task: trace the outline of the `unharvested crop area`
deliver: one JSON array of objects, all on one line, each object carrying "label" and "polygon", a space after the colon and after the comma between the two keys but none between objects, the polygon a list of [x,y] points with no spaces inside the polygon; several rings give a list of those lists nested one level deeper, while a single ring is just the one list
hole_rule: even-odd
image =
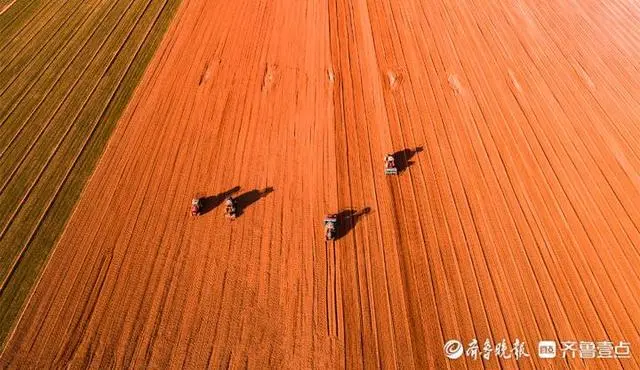
[{"label": "unharvested crop area", "polygon": [[177,8],[178,1],[121,0],[11,1],[1,0],[0,8],[0,344],[11,328],[65,224],[115,125]]},{"label": "unharvested crop area", "polygon": [[[45,367],[214,368],[341,368],[544,368],[635,368],[640,366],[640,206],[640,6],[633,0],[576,1],[556,0],[307,0],[231,1],[185,0],[113,134],[0,358],[0,365]],[[633,358],[620,360],[538,359],[535,345],[541,340],[631,341]],[[530,356],[520,359],[446,360],[442,343],[451,339],[524,341]],[[340,239],[328,243],[323,240],[322,219],[327,212],[341,212]],[[237,194],[242,213],[234,222],[223,218],[221,202],[225,194]],[[381,160],[386,152],[396,152],[401,170],[398,176],[384,176]],[[205,213],[198,218],[188,215],[192,196],[205,196]]]}]

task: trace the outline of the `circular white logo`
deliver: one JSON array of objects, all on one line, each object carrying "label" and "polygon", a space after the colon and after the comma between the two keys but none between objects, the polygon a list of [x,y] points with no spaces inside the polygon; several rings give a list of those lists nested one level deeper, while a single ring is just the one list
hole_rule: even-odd
[{"label": "circular white logo", "polygon": [[447,341],[444,346],[444,351],[446,356],[450,359],[455,359],[453,360],[460,358],[463,354],[463,346],[461,342],[457,340],[453,339],[448,341]]}]

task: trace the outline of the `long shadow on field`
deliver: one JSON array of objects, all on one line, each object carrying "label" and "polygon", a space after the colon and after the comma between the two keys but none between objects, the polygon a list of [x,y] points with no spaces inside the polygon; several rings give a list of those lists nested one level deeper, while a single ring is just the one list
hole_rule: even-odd
[{"label": "long shadow on field", "polygon": [[370,213],[371,211],[370,207],[366,207],[359,211],[352,209],[347,209],[340,211],[337,215],[337,225],[336,230],[335,241],[347,235],[355,226],[360,219],[362,217]]},{"label": "long shadow on field", "polygon": [[414,149],[409,148],[396,152],[392,154],[394,158],[398,172],[399,173],[403,172],[409,167],[415,163],[411,160],[416,154],[423,151],[423,147],[419,146]]},{"label": "long shadow on field", "polygon": [[201,212],[203,215],[211,211],[217,207],[222,204],[222,203],[227,197],[232,195],[240,190],[240,186],[236,186],[236,187],[215,195],[202,198],[201,203],[202,201],[202,208]]},{"label": "long shadow on field", "polygon": [[236,207],[237,217],[241,216],[246,208],[248,207],[262,198],[266,197],[269,194],[275,190],[272,187],[268,187],[262,190],[256,189],[244,193],[235,198],[236,203]]}]

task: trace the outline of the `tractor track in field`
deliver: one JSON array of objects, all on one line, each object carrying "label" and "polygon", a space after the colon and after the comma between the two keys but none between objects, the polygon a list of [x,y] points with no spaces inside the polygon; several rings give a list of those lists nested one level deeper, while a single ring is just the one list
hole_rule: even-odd
[{"label": "tractor track in field", "polygon": [[[640,334],[640,209],[640,129],[640,66],[637,61],[639,6],[628,0],[539,3],[533,0],[468,1],[374,0],[227,2],[184,0],[114,132],[0,356],[0,365],[47,367],[98,367],[453,368],[632,368],[640,365],[637,355],[627,359],[540,359],[536,353],[539,340],[631,341],[633,356]],[[16,109],[29,118],[44,118],[39,135],[46,136],[49,126],[75,97],[75,84],[69,85],[50,116],[41,112],[55,86],[75,64],[76,56],[94,37],[88,36],[70,60],[59,64],[60,49],[45,64],[45,71],[64,69],[41,80],[51,82],[43,96],[23,107],[31,90],[45,82],[19,80],[33,68],[16,65],[22,50],[50,50],[54,44],[77,45],[75,36],[60,43],[53,34],[39,45],[15,45],[18,39],[37,40],[27,27],[39,24],[36,33],[49,29],[42,22],[58,4],[48,3],[41,8],[9,9],[25,26],[8,35],[10,54],[0,68],[19,71],[3,89],[15,95],[0,127],[10,123]],[[526,343],[530,357],[447,360],[442,351],[444,343],[455,338],[466,344],[473,339]],[[117,94],[114,89],[92,122],[92,129],[62,174],[17,259],[19,263],[50,211]],[[3,143],[1,158],[17,150],[23,155],[0,190],[4,196],[40,144],[21,141],[23,130],[33,130],[26,119]],[[103,85],[84,81],[109,38],[108,34],[74,81],[89,89],[65,129],[72,135]],[[41,192],[40,184],[67,138],[63,132],[26,187]],[[9,229],[26,218],[20,201],[32,197],[29,189],[9,210],[14,216],[1,218],[0,246]],[[338,240],[326,242],[322,234],[322,219],[328,213],[339,214]],[[222,197],[233,193],[242,205],[239,217],[231,222],[222,215]],[[397,153],[399,176],[384,176],[381,159],[388,152]],[[197,219],[188,215],[189,200],[197,194],[211,203]],[[69,23],[82,30],[85,24],[69,14],[56,30]],[[137,17],[126,31],[129,36],[137,29]],[[124,41],[107,62],[121,55]],[[12,272],[1,285],[11,288]],[[129,72],[111,82],[118,87]],[[135,56],[146,42],[138,42]]]}]

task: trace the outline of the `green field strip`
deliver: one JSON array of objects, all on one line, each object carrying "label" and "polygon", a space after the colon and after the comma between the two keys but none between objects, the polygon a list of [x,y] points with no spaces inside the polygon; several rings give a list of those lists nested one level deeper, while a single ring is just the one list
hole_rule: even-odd
[{"label": "green field strip", "polygon": [[47,39],[51,37],[51,28],[60,26],[59,19],[70,15],[66,11],[64,4],[60,6],[56,3],[52,1],[51,5],[40,10],[14,37],[5,44],[2,44],[0,52],[0,71],[5,69],[6,65],[18,55],[23,52],[32,56],[26,48],[36,48],[40,46],[38,40],[43,38]]},{"label": "green field strip", "polygon": [[86,16],[81,16],[78,12],[88,13],[92,8],[91,3],[81,3],[75,6],[72,11],[66,13],[62,21],[55,21],[50,23],[50,26],[44,29],[18,52],[13,57],[13,59],[0,61],[0,86],[4,86],[4,89],[0,90],[0,94],[4,95],[6,90],[10,88],[15,91],[11,86],[13,81],[30,69],[34,69],[38,68],[38,62],[41,64],[47,62],[47,56],[55,46],[64,43],[68,38],[72,36],[77,24],[82,21]]},{"label": "green field strip", "polygon": [[[118,1],[98,26],[86,46],[89,56],[61,60],[50,65],[51,75],[42,80],[46,89],[55,85],[42,101],[25,110],[35,112],[26,122],[14,121],[23,126],[22,133],[10,144],[22,148],[14,153],[10,148],[0,161],[0,166],[5,163],[4,157],[27,153],[18,162],[12,161],[15,172],[10,181],[0,193],[0,204],[8,204],[8,212],[0,210],[3,231],[0,237],[0,277],[3,283],[0,289],[0,340],[4,341],[24,303],[67,219],[72,211],[79,194],[101,153],[118,118],[121,114],[177,7],[179,0],[164,2],[152,0]],[[33,141],[33,134],[42,131],[40,139],[28,144],[28,137]],[[48,112],[45,107],[50,104],[57,108],[55,113]],[[55,71],[56,66],[63,68],[65,72]],[[76,81],[65,83],[68,77]],[[40,87],[29,87],[37,92]],[[37,126],[36,130],[29,129],[31,125]],[[63,85],[60,92],[57,85]]]},{"label": "green field strip", "polygon": [[[86,136],[89,125],[78,116],[87,107],[88,101],[99,84],[101,78],[109,67],[127,36],[131,31],[149,0],[137,0],[131,3],[119,2],[122,7],[115,7],[110,14],[113,18],[107,17],[107,21],[101,22],[101,28],[95,34],[99,52],[87,64],[76,84],[65,99],[61,109],[57,110],[44,131],[34,141],[31,135],[24,135],[26,141],[33,141],[29,151],[25,159],[20,162],[16,173],[0,194],[0,204],[6,205],[0,212],[0,240],[12,241],[11,234],[6,235],[8,229],[15,220],[20,227],[12,229],[19,233],[25,230],[23,224],[33,218],[33,204],[42,203],[42,197],[31,195],[35,186],[41,182],[44,172],[61,171],[53,160],[59,151],[64,151],[66,143],[65,139],[72,140]],[[11,265],[7,260],[14,260],[13,256],[7,257],[5,248],[0,248],[0,281],[4,281],[8,269]]]},{"label": "green field strip", "polygon": [[[0,115],[0,135],[6,135],[4,130],[16,128],[12,125],[4,124],[10,115],[14,121],[21,121],[23,116],[13,111],[18,107],[23,111],[28,110],[32,111],[34,104],[41,102],[43,98],[53,87],[62,74],[82,50],[92,33],[91,27],[96,28],[94,23],[101,7],[98,7],[88,15],[84,14],[85,22],[79,24],[75,23],[73,28],[69,27],[63,32],[57,34],[54,42],[47,43],[46,47],[37,52],[38,57],[30,63],[23,63],[24,67],[18,76],[16,73],[7,88],[9,90],[0,95],[0,106],[8,107],[7,111]],[[0,154],[5,148],[5,143],[0,138]],[[0,78],[5,76],[0,72]],[[51,79],[52,75],[56,77]]]},{"label": "green field strip", "polygon": [[[52,96],[53,102],[63,102],[56,108],[45,106],[40,110],[47,117],[37,116],[22,133],[21,140],[16,141],[4,158],[17,158],[17,167],[11,170],[14,161],[3,159],[0,165],[0,178],[5,178],[9,181],[7,186],[0,188],[0,204],[6,205],[0,211],[0,238],[4,237],[6,230],[19,210],[23,206],[30,189],[38,179],[59,144],[60,139],[64,137],[89,97],[88,92],[92,92],[98,83],[102,70],[106,69],[118,46],[112,44],[123,42],[138,14],[131,11],[131,5],[149,0],[138,0],[134,2],[120,2],[99,25],[87,47],[92,53],[87,55],[87,60],[81,59],[72,70],[81,73],[71,88]],[[0,282],[5,275],[4,266],[6,262],[4,250],[0,249]],[[38,122],[44,122],[44,130],[38,130]],[[121,31],[113,35],[116,30]]]},{"label": "green field strip", "polygon": [[0,0],[0,11],[4,10],[6,6],[12,6],[17,3],[21,3],[16,0]]},{"label": "green field strip", "polygon": [[[26,76],[25,81],[32,80],[32,85],[25,88],[15,107],[8,104],[10,113],[6,114],[9,122],[5,124],[0,118],[0,160],[4,155],[8,146],[15,140],[17,135],[21,133],[25,125],[29,124],[30,129],[36,129],[39,123],[45,124],[48,120],[38,118],[34,119],[32,117],[38,109],[43,109],[52,115],[57,108],[53,109],[51,105],[60,104],[64,101],[59,94],[68,95],[71,89],[76,82],[81,71],[80,67],[88,65],[88,58],[92,58],[99,50],[94,48],[93,54],[83,52],[87,44],[98,28],[109,9],[101,8],[106,12],[92,13],[91,19],[97,22],[85,23],[85,27],[80,28],[71,42],[64,46],[57,55],[50,57],[51,61],[44,72],[34,71],[32,75]],[[20,89],[22,85],[17,85],[14,89]],[[77,64],[70,68],[72,62]],[[0,166],[0,173],[2,173],[2,166]],[[3,101],[0,96],[0,105]]]},{"label": "green field strip", "polygon": [[0,16],[0,48],[4,47],[13,36],[24,28],[25,24],[29,22],[35,14],[37,14],[42,7],[51,3],[45,1],[39,0],[29,2],[19,1],[8,10]]}]

